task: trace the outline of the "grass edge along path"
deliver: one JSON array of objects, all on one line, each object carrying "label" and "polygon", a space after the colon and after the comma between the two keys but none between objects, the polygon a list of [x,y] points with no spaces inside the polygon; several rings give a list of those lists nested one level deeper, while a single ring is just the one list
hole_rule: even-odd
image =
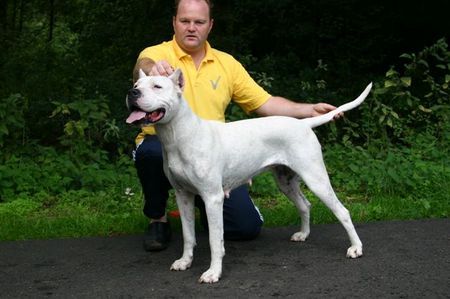
[{"label": "grass edge along path", "polygon": [[[19,200],[8,203],[1,203],[0,208],[0,240],[46,239],[97,236],[107,236],[127,234],[141,234],[147,226],[147,221],[141,210],[142,203],[137,199],[117,207],[112,207],[110,202],[105,201],[104,206],[75,203],[68,203],[67,201],[55,202],[50,207],[27,199]],[[351,214],[354,223],[360,223],[387,220],[407,220],[431,218],[445,218],[450,216],[450,202],[449,198],[435,199],[421,199],[377,196],[368,200],[359,200],[341,195],[344,204]],[[300,223],[296,208],[288,199],[280,194],[277,198],[254,198],[255,203],[263,214],[265,221],[264,227],[296,225]],[[337,223],[336,219],[329,209],[310,194],[306,194],[312,203],[311,216],[311,224]],[[169,213],[174,231],[180,231],[180,221],[175,213]],[[176,207],[172,199],[170,205],[170,210],[176,211]]]}]

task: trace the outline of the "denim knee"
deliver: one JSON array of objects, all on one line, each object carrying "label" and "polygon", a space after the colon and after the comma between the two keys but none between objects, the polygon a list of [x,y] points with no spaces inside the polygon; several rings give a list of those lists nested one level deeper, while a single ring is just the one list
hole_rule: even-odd
[{"label": "denim knee", "polygon": [[224,238],[228,240],[250,240],[256,238],[260,233],[263,223],[259,218],[250,219],[247,221],[240,221],[239,223],[235,223],[232,228],[225,225],[224,232]]},{"label": "denim knee", "polygon": [[248,240],[257,237],[260,233],[263,222],[262,216],[250,197],[247,186],[243,185],[231,191],[230,197],[225,199],[224,206],[224,235],[226,239],[233,240]]},{"label": "denim knee", "polygon": [[171,187],[163,171],[163,160],[162,156],[161,145],[156,136],[147,136],[143,142],[138,147],[135,152],[135,164],[140,182],[143,190],[145,202],[144,205],[144,213],[147,217],[155,219],[162,217],[165,213],[166,205],[168,197],[168,192]]}]

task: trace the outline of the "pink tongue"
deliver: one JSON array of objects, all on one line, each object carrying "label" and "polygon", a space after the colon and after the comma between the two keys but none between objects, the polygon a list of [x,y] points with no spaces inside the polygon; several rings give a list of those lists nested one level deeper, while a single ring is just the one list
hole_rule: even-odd
[{"label": "pink tongue", "polygon": [[133,111],[129,116],[126,121],[127,123],[131,123],[130,124],[143,118],[145,118],[146,114],[146,112],[140,111]]},{"label": "pink tongue", "polygon": [[161,112],[159,111],[153,111],[150,115],[150,117],[151,121],[155,122],[160,118]]}]

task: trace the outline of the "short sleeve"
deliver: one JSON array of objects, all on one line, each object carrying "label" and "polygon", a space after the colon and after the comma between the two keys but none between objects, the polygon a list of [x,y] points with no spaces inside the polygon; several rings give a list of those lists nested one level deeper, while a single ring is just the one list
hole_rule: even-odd
[{"label": "short sleeve", "polygon": [[171,52],[168,48],[168,42],[164,42],[164,43],[154,46],[148,47],[141,51],[137,59],[138,60],[142,59],[143,58],[148,58],[154,60],[152,61],[167,60],[170,64],[174,63],[173,58]]},{"label": "short sleeve", "polygon": [[237,103],[244,111],[248,113],[255,110],[264,104],[272,96],[265,89],[258,85],[242,65],[242,64],[236,61],[233,71],[234,72],[233,89],[233,93],[232,97],[233,101]]}]

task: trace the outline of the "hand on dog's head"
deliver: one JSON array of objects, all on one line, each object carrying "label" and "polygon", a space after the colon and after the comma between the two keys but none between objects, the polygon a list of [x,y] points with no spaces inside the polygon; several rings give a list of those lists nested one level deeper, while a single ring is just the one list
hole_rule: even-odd
[{"label": "hand on dog's head", "polygon": [[[177,68],[172,74],[168,76],[174,83],[177,86],[182,90],[184,89],[185,83],[184,77],[182,72],[181,69]],[[139,69],[139,79],[146,77],[148,77],[148,75],[141,69]]]}]

